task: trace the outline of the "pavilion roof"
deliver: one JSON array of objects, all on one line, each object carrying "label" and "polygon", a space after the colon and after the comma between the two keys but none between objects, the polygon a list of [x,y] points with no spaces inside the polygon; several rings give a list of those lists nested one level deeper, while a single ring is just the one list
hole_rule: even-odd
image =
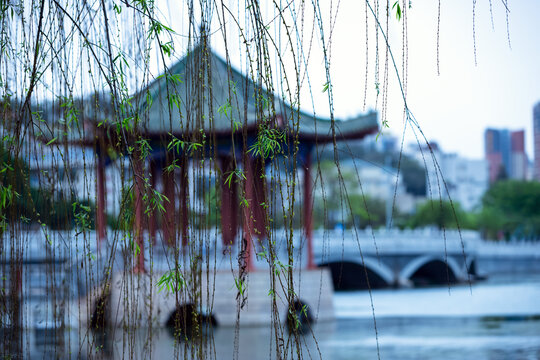
[{"label": "pavilion roof", "polygon": [[[245,130],[252,134],[256,133],[261,122],[268,121],[271,125],[285,130],[290,134],[297,134],[300,140],[310,142],[331,142],[335,133],[336,140],[359,139],[378,130],[377,112],[372,111],[347,120],[335,120],[332,130],[332,121],[294,108],[265,88],[229,65],[220,57],[199,45],[144,88],[131,97],[130,102],[139,117],[137,133],[149,138],[162,138],[170,134],[180,137],[195,133],[213,134],[217,137],[229,137],[234,131],[240,133]],[[91,129],[117,128],[112,121],[114,114],[111,104],[112,100],[105,90],[100,90],[91,96],[75,99],[73,105],[84,120],[84,127],[74,127],[69,133],[65,131],[62,106],[53,106],[53,103],[42,105],[44,118],[48,120],[49,126],[45,129],[40,129],[42,140],[47,142],[54,138],[60,140],[67,136],[70,142],[94,146],[96,141],[104,141],[103,137]],[[115,131],[108,131],[110,137]]]},{"label": "pavilion roof", "polygon": [[[265,89],[261,84],[256,84],[249,78],[230,66],[227,62],[209,50],[204,54],[202,46],[198,46],[170,68],[167,72],[159,76],[147,87],[134,96],[139,107],[139,111],[149,120],[142,122],[141,132],[150,136],[171,133],[177,135],[202,131],[219,135],[230,135],[233,130],[245,126],[250,130],[256,131],[259,123],[265,119],[274,119],[273,125],[293,132],[297,130],[300,139],[325,142],[333,140],[332,121],[293,108],[284,101]],[[378,130],[377,113],[373,111],[347,120],[334,120],[336,140],[349,139],[358,139]]]}]

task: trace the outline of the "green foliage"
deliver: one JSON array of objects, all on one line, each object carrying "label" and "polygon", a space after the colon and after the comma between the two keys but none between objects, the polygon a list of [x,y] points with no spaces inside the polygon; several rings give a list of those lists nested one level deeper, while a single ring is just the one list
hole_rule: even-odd
[{"label": "green foliage", "polygon": [[507,239],[513,238],[522,239],[536,239],[540,238],[540,182],[528,181],[507,180],[505,181],[499,181],[493,184],[483,197],[483,208],[479,218],[479,225],[485,236],[493,239],[503,237]]},{"label": "green foliage", "polygon": [[390,127],[389,123],[387,119],[383,119],[381,125],[381,127],[376,136],[375,141],[378,141],[379,137],[384,133],[382,132],[386,129],[389,129]]},{"label": "green foliage", "polygon": [[175,93],[169,93],[167,96],[169,103],[171,107],[176,107],[176,109],[180,111],[182,101],[179,95]]},{"label": "green foliage", "polygon": [[359,194],[354,194],[349,196],[350,204],[355,225],[360,228],[365,228],[369,226],[376,228],[386,225],[386,204],[383,200],[369,196],[363,196]]},{"label": "green foliage", "polygon": [[164,201],[170,202],[168,198],[154,189],[151,189],[149,197],[146,193],[143,197],[143,203],[148,204],[145,210],[145,214],[149,216],[153,216],[156,209],[162,214],[166,212],[164,205]]},{"label": "green foliage", "polygon": [[501,164],[498,170],[496,178],[496,181],[501,181],[508,180],[508,174],[505,167]]},{"label": "green foliage", "polygon": [[37,223],[48,226],[52,229],[58,230],[63,229],[71,229],[75,226],[80,226],[83,220],[81,210],[86,213],[84,225],[86,229],[94,229],[94,222],[95,206],[89,201],[77,202],[69,196],[56,192],[51,189],[41,187],[37,188],[30,185],[30,169],[24,161],[12,157],[0,143],[0,189],[0,227],[4,228],[8,222],[22,222],[26,224]]},{"label": "green foliage", "polygon": [[176,293],[181,290],[185,283],[184,277],[181,273],[179,268],[175,268],[175,269],[165,272],[161,277],[156,284],[158,288],[158,292],[165,290],[169,293]]},{"label": "green foliage", "polygon": [[491,207],[484,207],[478,215],[478,224],[484,238],[489,239],[498,239],[504,236],[504,225],[505,221],[503,213],[498,209]]},{"label": "green foliage", "polygon": [[[232,122],[232,127],[233,131],[237,131],[242,127],[242,123],[233,118],[232,113],[233,108],[230,102],[230,99],[227,99],[226,103],[222,105],[218,108],[218,113],[224,116]],[[231,82],[232,85],[229,86],[236,86],[236,84],[232,82]]]},{"label": "green foliage", "polygon": [[248,152],[252,153],[255,156],[259,156],[265,159],[273,159],[275,155],[282,154],[282,145],[285,140],[285,132],[274,128],[270,128],[266,126],[261,126],[257,135],[257,141],[249,148]]},{"label": "green foliage", "polygon": [[[338,223],[343,225],[348,228],[352,227],[365,228],[369,226],[376,228],[386,225],[386,204],[384,200],[366,194],[362,195],[359,191],[358,177],[353,170],[342,167],[341,172],[343,184],[341,184],[335,163],[328,161],[323,161],[320,165],[324,180],[324,197],[316,197],[314,204],[314,227],[320,227],[325,225],[331,228],[335,227]],[[401,216],[394,211],[394,216]],[[347,188],[347,192],[341,190]],[[328,219],[325,219],[325,212]]]},{"label": "green foliage", "polygon": [[12,189],[12,185],[8,185],[6,188],[3,184],[0,184],[0,236],[6,228],[7,223],[7,219],[5,215],[5,210],[11,205],[13,198],[14,194],[17,195]]},{"label": "green foliage", "polygon": [[94,217],[93,214],[92,207],[83,203],[73,202],[72,207],[75,223],[76,228],[81,232],[85,231],[93,227],[93,221]]},{"label": "green foliage", "polygon": [[67,123],[68,128],[72,123],[77,124],[78,124],[78,111],[74,104],[73,99],[71,98],[63,97],[60,105],[62,109],[63,107],[64,113],[64,117]]},{"label": "green foliage", "polygon": [[401,20],[402,16],[402,11],[401,7],[399,3],[399,0],[396,0],[392,7],[393,11],[395,9],[396,14],[396,18],[399,22]]},{"label": "green foliage", "polygon": [[246,282],[242,281],[242,280],[240,277],[236,278],[235,276],[234,280],[235,282],[235,286],[240,296],[244,297],[246,292],[247,286]]},{"label": "green foliage", "polygon": [[173,74],[167,73],[158,76],[157,79],[165,78],[166,82],[171,84],[174,85],[178,85],[184,82],[181,74]]},{"label": "green foliage", "polygon": [[246,180],[246,176],[245,175],[241,169],[235,169],[226,174],[225,183],[229,186],[227,187],[231,188],[231,184],[234,180],[235,182],[239,182],[242,180]]},{"label": "green foliage", "polygon": [[459,203],[442,200],[428,200],[419,206],[415,214],[407,221],[407,225],[413,228],[431,226],[435,226],[440,229],[454,229],[458,228],[467,229],[472,229],[476,228],[474,215],[468,213],[461,209]]},{"label": "green foliage", "polygon": [[330,84],[330,82],[326,82],[323,86],[323,90],[322,91],[323,93],[328,91]]},{"label": "green foliage", "polygon": [[181,152],[186,151],[187,155],[191,155],[197,150],[201,148],[202,148],[203,144],[196,142],[190,142],[181,140],[175,137],[173,134],[169,133],[169,134],[172,138],[170,142],[169,142],[167,146],[167,150],[170,151],[171,149],[176,150],[176,152],[180,154]]},{"label": "green foliage", "polygon": [[169,58],[174,52],[174,46],[172,42],[172,41],[165,43],[161,43],[160,46],[164,54],[165,53]]},{"label": "green foliage", "polygon": [[142,138],[135,143],[138,145],[139,145],[140,156],[141,160],[143,160],[147,158],[152,150],[152,148],[147,140],[143,138]]},{"label": "green foliage", "polygon": [[232,109],[232,106],[229,99],[227,99],[226,103],[222,105],[218,108],[218,113],[227,117],[228,118],[230,118],[231,113]]}]

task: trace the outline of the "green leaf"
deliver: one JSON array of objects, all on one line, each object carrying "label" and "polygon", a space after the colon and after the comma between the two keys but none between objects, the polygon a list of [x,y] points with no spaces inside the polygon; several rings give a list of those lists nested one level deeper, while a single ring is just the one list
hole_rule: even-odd
[{"label": "green leaf", "polygon": [[222,105],[218,108],[218,113],[227,117],[228,119],[229,117],[230,112],[232,108],[229,99],[227,99],[226,103]]},{"label": "green leaf", "polygon": [[323,86],[323,90],[322,91],[323,93],[328,91],[329,85],[330,87],[330,82],[326,82]]},{"label": "green leaf", "polygon": [[167,80],[175,84],[179,84],[183,82],[182,75],[180,74],[171,74],[167,75]]},{"label": "green leaf", "polygon": [[241,295],[243,298],[246,288],[246,284],[240,279],[234,278],[235,284],[236,287],[238,291]]},{"label": "green leaf", "polygon": [[393,4],[392,9],[396,9],[396,17],[398,21],[400,21],[402,16],[402,12],[401,7],[399,3],[399,0],[398,0]]},{"label": "green leaf", "polygon": [[156,284],[158,287],[158,293],[166,289],[168,293],[169,292],[177,293],[185,285],[185,281],[179,269],[175,267],[175,269],[165,272],[161,277]]},{"label": "green leaf", "polygon": [[54,138],[48,142],[47,142],[46,146],[47,144],[47,146],[52,144],[53,143],[57,140],[57,137]]},{"label": "green leaf", "polygon": [[163,52],[169,57],[173,54],[174,50],[174,47],[172,42],[168,42],[166,43],[161,43],[160,46]]}]

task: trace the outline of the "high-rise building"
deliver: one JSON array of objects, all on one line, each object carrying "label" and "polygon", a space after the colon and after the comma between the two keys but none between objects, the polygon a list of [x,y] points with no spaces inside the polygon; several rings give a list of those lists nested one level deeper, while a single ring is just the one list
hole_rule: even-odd
[{"label": "high-rise building", "polygon": [[487,129],[485,132],[485,153],[488,164],[489,181],[494,182],[499,176],[502,171],[506,171],[503,162],[502,154],[503,150],[501,146],[501,140],[500,142],[501,135],[500,131],[495,129]]},{"label": "high-rise building", "polygon": [[525,151],[524,138],[525,140],[525,134],[524,130],[517,131],[511,132],[511,155],[510,164],[511,166],[510,177],[514,179],[518,179],[523,180],[527,178],[527,167],[528,163]]},{"label": "high-rise building", "polygon": [[527,158],[524,144],[525,132],[522,130],[510,132],[508,129],[487,129],[485,132],[485,151],[486,159],[489,165],[489,178],[491,183],[501,178],[507,178],[523,180],[527,178]]},{"label": "high-rise building", "polygon": [[533,121],[534,143],[534,178],[540,181],[540,101],[533,107]]}]

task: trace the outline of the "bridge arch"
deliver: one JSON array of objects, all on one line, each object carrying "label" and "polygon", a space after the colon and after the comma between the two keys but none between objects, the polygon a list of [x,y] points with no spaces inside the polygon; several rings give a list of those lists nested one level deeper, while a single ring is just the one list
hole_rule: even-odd
[{"label": "bridge arch", "polygon": [[462,271],[461,267],[453,257],[449,256],[446,258],[438,256],[424,255],[414,259],[405,266],[401,271],[399,276],[401,281],[406,282],[410,282],[424,284],[444,284],[457,282],[462,276]]},{"label": "bridge arch", "polygon": [[463,272],[474,277],[478,276],[479,275],[477,269],[477,262],[475,258],[471,257],[470,256],[467,260],[466,264],[468,265],[466,267]]},{"label": "bridge arch", "polygon": [[335,290],[356,290],[368,288],[368,281],[370,288],[382,288],[394,285],[395,281],[395,276],[391,269],[379,260],[371,257],[364,257],[363,261],[357,258],[342,257],[341,258],[321,263],[319,267],[328,266],[332,274],[332,278]]}]

